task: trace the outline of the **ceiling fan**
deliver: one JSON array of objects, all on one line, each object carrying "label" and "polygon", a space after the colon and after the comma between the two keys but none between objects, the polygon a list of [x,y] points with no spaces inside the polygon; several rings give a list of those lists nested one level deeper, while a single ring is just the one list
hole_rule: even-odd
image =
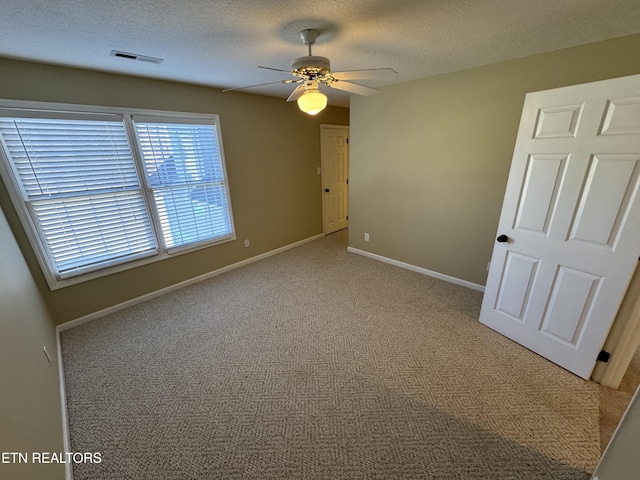
[{"label": "ceiling fan", "polygon": [[306,29],[299,32],[299,36],[308,48],[308,55],[294,59],[291,64],[291,71],[268,67],[258,66],[260,68],[288,73],[294,76],[294,79],[287,79],[279,81],[226,89],[223,92],[245,89],[262,86],[278,84],[299,84],[288,97],[287,102],[297,101],[299,108],[306,113],[314,115],[323,110],[327,104],[327,97],[319,91],[319,87],[326,87],[366,96],[375,94],[378,90],[350,82],[354,80],[397,78],[397,72],[390,68],[381,68],[336,72],[331,72],[329,59],[325,57],[312,55],[311,47],[319,36],[319,31],[312,29]]}]

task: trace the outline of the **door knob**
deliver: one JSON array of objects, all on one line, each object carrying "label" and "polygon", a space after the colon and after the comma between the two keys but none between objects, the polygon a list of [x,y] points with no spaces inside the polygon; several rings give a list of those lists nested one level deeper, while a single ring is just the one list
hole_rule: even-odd
[{"label": "door knob", "polygon": [[325,191],[326,192],[330,192],[330,189],[329,188],[325,188],[324,192]]},{"label": "door knob", "polygon": [[509,239],[510,238],[506,235],[502,234],[498,236],[496,240],[501,243],[507,242]]}]

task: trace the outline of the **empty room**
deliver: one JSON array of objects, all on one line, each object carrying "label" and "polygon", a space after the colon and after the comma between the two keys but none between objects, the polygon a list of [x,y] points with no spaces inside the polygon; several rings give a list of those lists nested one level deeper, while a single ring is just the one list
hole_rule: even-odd
[{"label": "empty room", "polygon": [[640,4],[636,1],[346,1],[79,1],[4,0],[0,48],[0,478],[45,480],[196,479],[508,479],[625,480],[638,478],[640,430],[640,271],[640,32]]}]

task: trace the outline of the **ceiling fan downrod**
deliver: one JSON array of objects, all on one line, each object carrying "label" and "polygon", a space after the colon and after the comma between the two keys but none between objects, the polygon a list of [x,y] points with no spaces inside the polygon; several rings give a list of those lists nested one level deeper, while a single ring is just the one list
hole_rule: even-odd
[{"label": "ceiling fan downrod", "polygon": [[312,29],[306,29],[299,32],[299,36],[300,36],[304,44],[308,46],[308,55],[312,57],[312,46],[315,42],[319,35],[319,31]]}]

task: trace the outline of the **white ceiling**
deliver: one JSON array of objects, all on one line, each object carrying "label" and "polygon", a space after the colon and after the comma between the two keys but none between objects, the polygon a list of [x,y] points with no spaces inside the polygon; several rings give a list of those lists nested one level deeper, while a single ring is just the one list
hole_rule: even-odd
[{"label": "white ceiling", "polygon": [[[0,56],[227,88],[276,81],[291,77],[287,74],[256,68],[260,65],[288,70],[291,60],[308,53],[297,32],[313,27],[321,32],[312,54],[331,58],[332,71],[389,67],[399,72],[397,80],[383,82],[365,81],[359,83],[373,87],[431,76],[443,73],[640,32],[640,0],[261,0],[1,0]],[[293,89],[293,85],[274,85],[245,91],[286,98]],[[158,65],[109,56],[113,49],[162,59]],[[329,95],[329,104],[348,106],[349,95],[332,89]]]}]

